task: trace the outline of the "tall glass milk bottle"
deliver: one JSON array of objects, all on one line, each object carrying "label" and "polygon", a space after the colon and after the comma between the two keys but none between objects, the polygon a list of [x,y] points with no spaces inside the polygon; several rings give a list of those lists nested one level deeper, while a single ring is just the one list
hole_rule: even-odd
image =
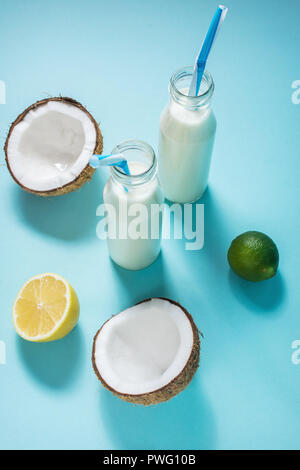
[{"label": "tall glass milk bottle", "polygon": [[137,270],[142,269],[153,263],[160,253],[162,220],[162,214],[164,198],[157,176],[157,161],[154,151],[147,143],[137,140],[129,140],[123,142],[114,148],[112,153],[122,153],[127,160],[130,175],[125,174],[122,169],[115,166],[111,168],[111,176],[104,188],[103,198],[106,205],[107,221],[107,239],[110,256],[121,267],[131,270]]},{"label": "tall glass milk bottle", "polygon": [[160,119],[159,146],[158,158],[160,179],[165,196],[171,201],[182,203],[195,201],[201,197],[207,186],[212,153],[216,129],[216,120],[211,107],[211,101],[214,89],[213,80],[209,72],[205,71],[198,96],[187,96],[193,73],[193,67],[189,66],[176,71],[171,78],[169,87],[170,101],[162,112]]}]

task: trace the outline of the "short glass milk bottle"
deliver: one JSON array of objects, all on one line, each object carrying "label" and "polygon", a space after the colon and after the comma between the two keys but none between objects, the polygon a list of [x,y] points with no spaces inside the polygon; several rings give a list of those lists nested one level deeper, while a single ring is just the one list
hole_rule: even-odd
[{"label": "short glass milk bottle", "polygon": [[211,159],[216,129],[216,120],[211,107],[211,101],[214,89],[213,80],[209,72],[205,71],[198,96],[187,96],[193,73],[193,67],[189,66],[176,71],[171,78],[169,87],[170,101],[162,112],[160,119],[159,148],[158,159],[160,180],[166,198],[174,202],[182,203],[195,201],[201,197],[207,186]]},{"label": "short glass milk bottle", "polygon": [[162,221],[162,214],[164,198],[157,176],[157,160],[153,149],[145,142],[138,140],[126,140],[113,149],[112,154],[121,153],[127,160],[130,175],[125,174],[123,170],[115,166],[111,167],[111,176],[104,188],[103,197],[106,207],[107,219],[107,239],[110,256],[121,267],[131,270],[137,270],[142,269],[153,263],[160,253]]}]

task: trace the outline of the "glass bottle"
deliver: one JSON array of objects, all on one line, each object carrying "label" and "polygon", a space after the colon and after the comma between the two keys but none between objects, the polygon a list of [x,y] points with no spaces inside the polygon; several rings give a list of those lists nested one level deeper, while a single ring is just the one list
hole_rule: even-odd
[{"label": "glass bottle", "polygon": [[110,256],[121,267],[132,270],[142,269],[153,263],[160,253],[162,220],[162,212],[164,197],[157,176],[157,161],[154,151],[151,146],[141,140],[128,140],[121,143],[114,148],[112,153],[122,153],[127,160],[130,175],[125,174],[123,170],[115,166],[111,167],[111,176],[105,186],[103,194],[104,202],[107,206],[107,220],[108,232],[107,239]]},{"label": "glass bottle", "polygon": [[160,181],[165,195],[170,201],[183,203],[195,201],[201,197],[207,186],[212,153],[216,129],[216,120],[211,107],[211,102],[214,90],[213,80],[209,72],[205,71],[198,96],[187,96],[193,73],[193,67],[189,66],[179,70],[172,75],[169,87],[170,101],[161,114],[160,121],[159,144],[158,160]]}]

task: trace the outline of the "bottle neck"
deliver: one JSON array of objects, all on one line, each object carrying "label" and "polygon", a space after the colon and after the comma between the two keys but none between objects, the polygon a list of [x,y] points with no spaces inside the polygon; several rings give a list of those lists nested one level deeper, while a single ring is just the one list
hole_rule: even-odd
[{"label": "bottle neck", "polygon": [[122,153],[127,160],[130,173],[128,176],[120,167],[111,167],[111,172],[112,180],[126,187],[139,187],[155,178],[157,171],[157,161],[155,153],[151,146],[145,142],[138,140],[129,140],[123,142],[115,147],[112,151],[112,153]]},{"label": "bottle neck", "polygon": [[169,89],[170,96],[172,101],[187,109],[194,110],[198,110],[206,108],[210,106],[214,90],[214,83],[212,77],[208,71],[205,71],[201,82],[201,85],[198,96],[188,96],[188,93],[193,74],[193,66],[188,66],[178,70],[178,71],[173,74],[170,80]]}]

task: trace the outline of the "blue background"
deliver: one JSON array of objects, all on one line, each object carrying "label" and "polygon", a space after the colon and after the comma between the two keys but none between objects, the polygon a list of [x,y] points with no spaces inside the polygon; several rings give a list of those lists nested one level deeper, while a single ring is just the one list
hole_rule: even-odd
[{"label": "blue background", "polygon": [[[10,179],[1,150],[0,183],[1,244],[0,339],[7,343],[7,365],[0,365],[0,448],[209,449],[300,448],[300,366],[293,365],[291,343],[300,338],[299,285],[299,131],[300,105],[292,105],[292,81],[300,79],[299,28],[300,2],[291,0],[283,2],[228,0],[229,12],[213,50],[208,67],[215,80],[214,108],[218,124],[209,188],[202,201],[205,205],[205,247],[199,252],[184,251],[184,241],[164,241],[162,255],[155,264],[141,272],[128,272],[113,265],[108,256],[106,244],[96,238],[96,213],[107,174],[99,171],[90,183],[75,193],[58,198],[46,200],[25,193]],[[193,63],[216,6],[216,1],[119,1],[0,0],[0,78],[7,86],[6,105],[0,105],[1,144],[3,144],[10,124],[21,111],[38,99],[59,94],[70,96],[82,102],[101,124],[106,152],[123,139],[134,137],[146,140],[156,148],[159,115],[168,98],[167,87],[170,75],[179,67]],[[107,318],[144,297],[164,295],[180,301],[191,312],[204,335],[200,369],[188,389],[168,403],[148,408],[123,403],[101,387],[93,373],[90,358],[93,335]],[[80,323],[70,335],[57,343],[37,345],[26,342],[16,336],[12,325],[11,308],[18,289],[30,276],[47,271],[53,271],[65,276],[77,291],[81,305]],[[232,238],[246,230],[261,230],[273,237],[280,251],[280,270],[276,277],[260,284],[252,284],[237,278],[228,268],[226,253]]]}]

